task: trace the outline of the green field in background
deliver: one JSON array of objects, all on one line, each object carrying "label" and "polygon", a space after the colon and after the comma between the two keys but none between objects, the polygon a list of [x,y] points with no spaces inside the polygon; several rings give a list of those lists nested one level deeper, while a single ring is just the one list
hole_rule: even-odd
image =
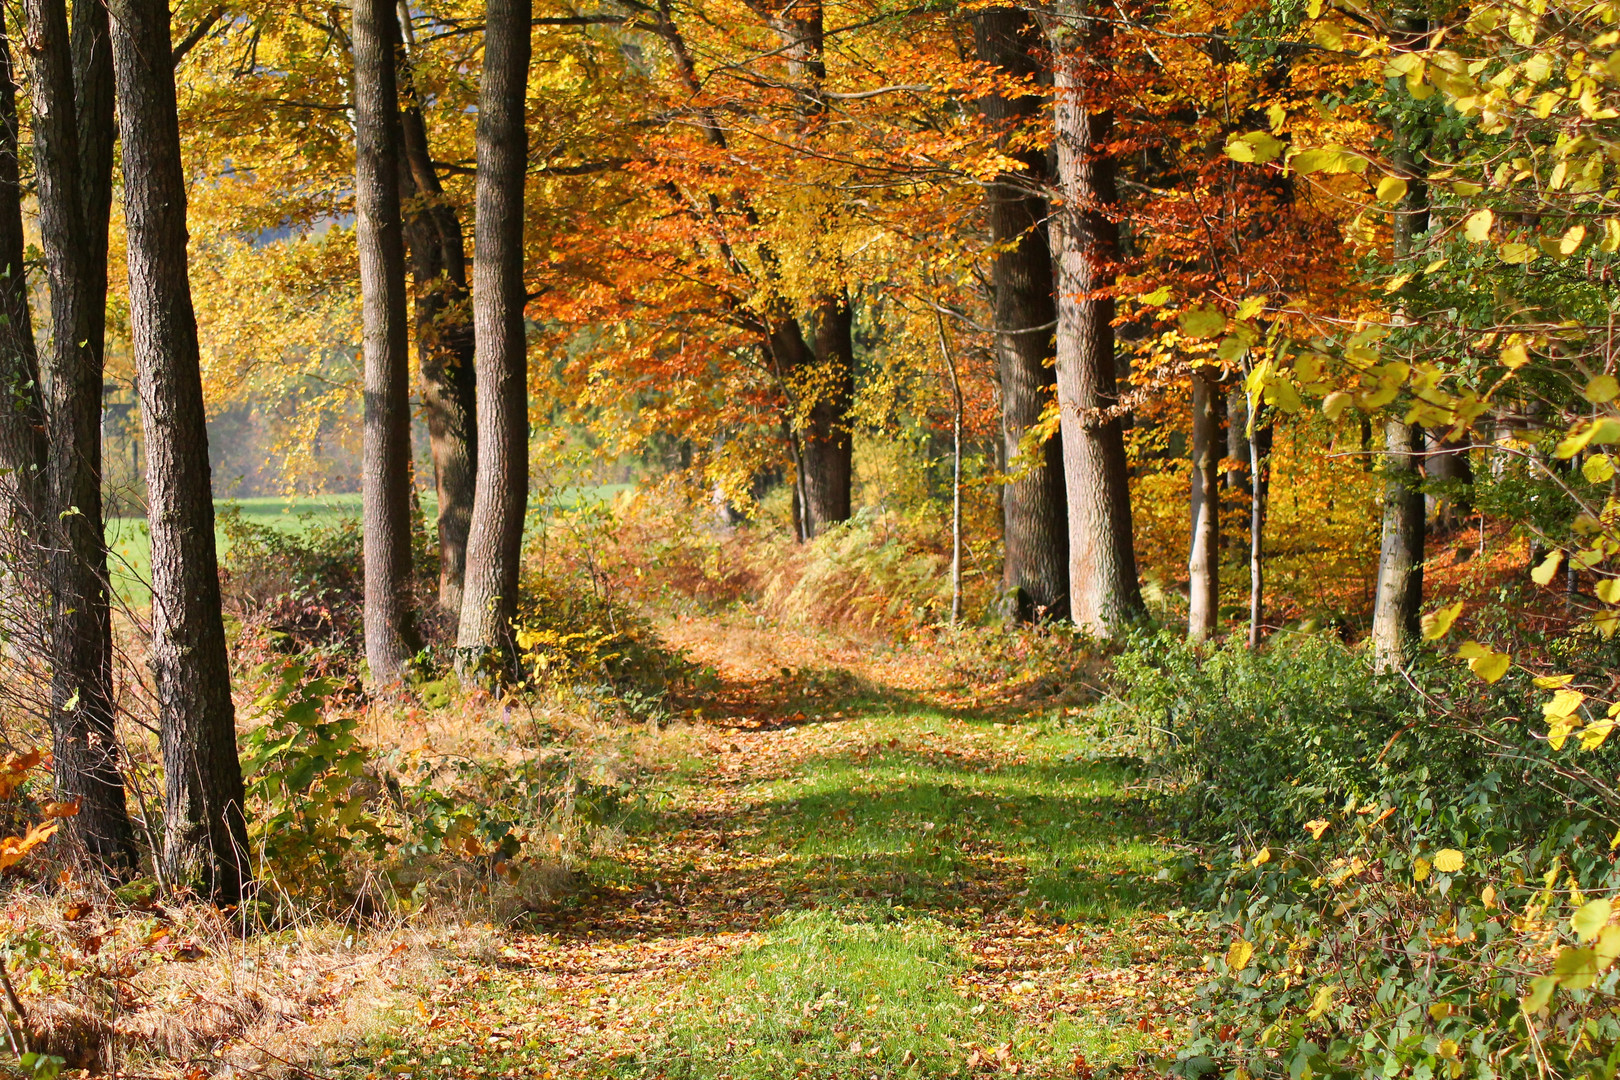
[{"label": "green field in background", "polygon": [[[355,517],[361,514],[361,496],[357,493],[288,498],[266,497],[215,500],[216,515],[235,507],[247,523],[281,528],[293,533]],[[110,576],[116,593],[127,605],[144,606],[149,602],[150,558],[150,538],[144,517],[113,517],[106,520],[106,534],[110,557]],[[568,488],[552,499],[553,505],[573,506],[584,500],[608,501],[633,485],[619,483]],[[436,496],[424,492],[422,509],[431,526],[436,513]],[[216,531],[216,541],[222,562],[228,546],[222,531]]]}]

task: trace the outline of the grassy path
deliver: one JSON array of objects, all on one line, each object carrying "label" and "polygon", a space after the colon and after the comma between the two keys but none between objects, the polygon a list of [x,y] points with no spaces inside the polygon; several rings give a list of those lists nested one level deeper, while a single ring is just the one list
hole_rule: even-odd
[{"label": "grassy path", "polygon": [[1154,883],[1164,853],[1146,840],[1127,772],[1084,759],[1082,739],[1058,723],[971,709],[904,659],[844,651],[789,669],[813,647],[760,633],[743,642],[720,640],[713,624],[672,627],[671,636],[720,668],[724,688],[701,718],[651,742],[644,762],[647,797],[623,818],[618,838],[577,868],[575,886],[478,949],[445,961],[441,977],[390,1030],[324,1060],[326,1072],[346,1076],[704,1077],[1083,1076],[1145,1069],[1175,1035],[1194,983],[1195,950],[1161,913],[1174,899]]}]

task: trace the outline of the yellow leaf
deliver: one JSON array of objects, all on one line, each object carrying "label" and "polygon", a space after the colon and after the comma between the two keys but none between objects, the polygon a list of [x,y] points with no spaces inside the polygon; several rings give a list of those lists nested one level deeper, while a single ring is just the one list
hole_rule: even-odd
[{"label": "yellow leaf", "polygon": [[1603,251],[1612,253],[1620,249],[1620,219],[1610,218],[1604,222],[1605,234],[1600,246]]},{"label": "yellow leaf", "polygon": [[1549,676],[1542,676],[1534,679],[1532,684],[1541,689],[1557,689],[1568,685],[1575,678],[1571,673]]},{"label": "yellow leaf", "polygon": [[1615,376],[1607,374],[1600,374],[1590,381],[1583,392],[1583,397],[1588,401],[1595,404],[1600,404],[1612,401],[1620,394],[1620,382]]},{"label": "yellow leaf", "polygon": [[1454,849],[1443,849],[1436,853],[1433,859],[1433,868],[1445,873],[1454,873],[1463,869],[1466,864],[1465,856],[1461,852]]},{"label": "yellow leaf", "polygon": [[1590,482],[1594,484],[1606,483],[1614,476],[1616,469],[1612,458],[1606,454],[1601,454],[1588,458],[1582,465],[1582,475]]},{"label": "yellow leaf", "polygon": [[1585,225],[1574,225],[1565,232],[1559,242],[1559,253],[1566,256],[1574,253],[1580,246],[1585,237],[1586,229]]},{"label": "yellow leaf", "polygon": [[1605,741],[1616,725],[1616,720],[1606,718],[1587,725],[1581,732],[1580,737],[1582,750],[1591,751],[1598,749]]},{"label": "yellow leaf", "polygon": [[1516,370],[1529,362],[1528,352],[1522,344],[1514,344],[1504,348],[1500,355],[1500,362],[1511,370]]},{"label": "yellow leaf", "polygon": [[1469,661],[1469,667],[1475,674],[1488,683],[1496,683],[1509,671],[1511,660],[1509,654],[1491,651],[1484,656],[1475,658]]},{"label": "yellow leaf", "polygon": [[1230,945],[1226,958],[1228,968],[1232,971],[1240,971],[1247,967],[1254,953],[1254,946],[1245,940],[1240,939],[1235,941]]},{"label": "yellow leaf", "polygon": [[1464,608],[1464,602],[1460,600],[1450,606],[1437,609],[1423,616],[1421,622],[1423,639],[1433,641],[1445,636],[1450,630],[1453,624]]},{"label": "yellow leaf", "polygon": [[1602,966],[1606,969],[1620,954],[1620,926],[1603,926],[1594,949]]},{"label": "yellow leaf", "polygon": [[1620,579],[1610,578],[1598,582],[1595,588],[1596,595],[1600,601],[1609,604],[1620,603]]},{"label": "yellow leaf", "polygon": [[1340,391],[1335,391],[1324,397],[1322,405],[1323,413],[1331,420],[1337,420],[1344,411],[1352,402],[1352,394]]},{"label": "yellow leaf", "polygon": [[1438,1046],[1437,1051],[1438,1056],[1444,1059],[1454,1059],[1458,1057],[1460,1049],[1459,1044],[1453,1039],[1447,1038],[1441,1040]]},{"label": "yellow leaf", "polygon": [[1414,860],[1413,867],[1413,876],[1415,881],[1420,882],[1427,880],[1430,877],[1431,865],[1429,861],[1420,857]]},{"label": "yellow leaf", "polygon": [[1334,994],[1333,986],[1325,985],[1318,988],[1313,997],[1312,1004],[1307,1014],[1309,1019],[1317,1019],[1326,1013],[1331,1006]]},{"label": "yellow leaf", "polygon": [[1496,891],[1493,886],[1488,885],[1482,890],[1481,897],[1482,905],[1488,910],[1495,909]]},{"label": "yellow leaf", "polygon": [[1467,239],[1476,243],[1482,243],[1487,240],[1494,220],[1494,213],[1488,208],[1477,211],[1466,220],[1464,230]]},{"label": "yellow leaf", "polygon": [[1413,273],[1403,273],[1392,278],[1387,282],[1384,288],[1387,293],[1392,293],[1398,290],[1413,278]]},{"label": "yellow leaf", "polygon": [[1376,189],[1376,197],[1379,202],[1391,205],[1398,203],[1405,197],[1408,189],[1408,182],[1404,179],[1392,176],[1384,176],[1378,183]]},{"label": "yellow leaf", "polygon": [[1552,581],[1558,570],[1563,558],[1563,552],[1559,550],[1554,550],[1535,568],[1531,572],[1532,579],[1537,585],[1546,586]]},{"label": "yellow leaf", "polygon": [[1311,834],[1312,838],[1319,840],[1330,826],[1330,822],[1325,819],[1315,819],[1305,824],[1304,829]]},{"label": "yellow leaf", "polygon": [[1271,859],[1271,853],[1269,847],[1265,847],[1260,849],[1251,861],[1251,866],[1257,867],[1266,863]]},{"label": "yellow leaf", "polygon": [[1514,242],[1510,241],[1498,246],[1498,256],[1501,261],[1510,265],[1523,265],[1533,261],[1537,254],[1538,248],[1521,242]]},{"label": "yellow leaf", "polygon": [[1544,702],[1542,708],[1544,718],[1550,720],[1569,717],[1574,715],[1586,698],[1585,692],[1568,688],[1560,688],[1554,693],[1553,697]]}]

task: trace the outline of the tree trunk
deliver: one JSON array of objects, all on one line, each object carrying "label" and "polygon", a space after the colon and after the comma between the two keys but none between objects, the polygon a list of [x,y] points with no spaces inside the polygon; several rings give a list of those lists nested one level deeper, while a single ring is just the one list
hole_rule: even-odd
[{"label": "tree trunk", "polygon": [[[80,811],[70,825],[92,858],[119,873],[133,866],[135,857],[115,734],[109,594],[101,501],[100,438],[106,242],[105,204],[100,204],[100,222],[91,222],[98,188],[86,162],[100,168],[95,149],[107,141],[105,131],[81,130],[75,100],[74,41],[69,35],[64,0],[27,0],[27,47],[31,61],[36,165],[41,234],[51,291],[52,338],[41,367],[47,442],[43,528],[48,539],[51,612],[52,718],[56,781],[61,797],[80,800]],[[85,46],[87,68],[78,81],[85,86],[89,120],[108,123],[110,115],[97,111],[99,78],[89,41]]]},{"label": "tree trunk", "polygon": [[[1385,419],[1385,485],[1380,558],[1374,600],[1372,639],[1375,666],[1382,670],[1396,670],[1405,665],[1408,638],[1417,633],[1422,596],[1426,506],[1419,475],[1425,445],[1422,429],[1394,416]],[[1392,162],[1408,187],[1396,210],[1393,223],[1393,246],[1396,259],[1409,258],[1429,223],[1429,200],[1420,143],[1425,136],[1423,120],[1413,116],[1402,80],[1390,79],[1387,94],[1395,103]],[[1428,29],[1427,19],[1405,15],[1396,22],[1401,32],[1391,45],[1399,53],[1421,47]],[[1397,321],[1405,321],[1398,308]]]},{"label": "tree trunk", "polygon": [[19,134],[16,95],[17,83],[4,9],[0,6],[0,320],[0,470],[0,496],[5,502],[0,511],[23,553],[37,550],[38,530],[44,519],[42,473],[46,457],[45,426],[38,357],[35,343],[24,254],[25,244],[19,164]]},{"label": "tree trunk", "polygon": [[1191,530],[1189,568],[1189,639],[1202,642],[1214,634],[1218,627],[1220,546],[1219,537],[1220,482],[1219,468],[1221,443],[1220,419],[1216,404],[1222,391],[1207,369],[1195,368],[1192,373]]},{"label": "tree trunk", "polygon": [[181,159],[167,0],[111,0],[119,118],[123,147],[131,331],[146,449],[152,577],[152,667],[156,679],[165,779],[165,857],[171,882],[195,883],[221,904],[238,901],[251,876],[227,653],[221,611],[207,438],[196,327],[188,280],[185,179]]},{"label": "tree trunk", "polygon": [[417,646],[409,596],[411,569],[410,516],[411,465],[407,322],[403,233],[399,195],[401,137],[395,64],[397,24],[392,0],[355,0],[353,7],[354,103],[356,122],[356,227],[362,306],[364,390],[362,466],[365,648],[371,679],[379,686],[397,684]]},{"label": "tree trunk", "polygon": [[1376,665],[1382,670],[1395,670],[1404,666],[1408,639],[1417,633],[1422,594],[1425,505],[1418,470],[1423,448],[1422,429],[1393,416],[1385,422],[1385,485],[1380,558],[1378,568],[1371,637]]},{"label": "tree trunk", "polygon": [[[1002,491],[1004,534],[1003,588],[1009,616],[1018,621],[1069,617],[1067,508],[1064,484],[1062,440],[1053,435],[1025,456],[1021,454],[1025,434],[1037,424],[1057,385],[1052,340],[1056,317],[1051,251],[1047,233],[1048,206],[1042,192],[1051,181],[1044,152],[1022,151],[1014,154],[1022,169],[1002,174],[986,187],[985,210],[991,241],[1000,249],[991,264],[992,318],[1002,397],[1002,451],[1015,472]],[[980,12],[973,20],[977,58],[1012,76],[1037,76],[1042,66],[1032,51],[1041,48],[1037,24],[1027,12],[1016,8],[993,8]],[[978,99],[979,112],[1004,136],[1040,113],[1044,101],[1037,94],[1010,98],[992,95]]]},{"label": "tree trunk", "polygon": [[1472,496],[1473,472],[1466,441],[1462,443],[1449,442],[1438,436],[1430,435],[1427,441],[1427,453],[1424,463],[1424,474],[1430,479],[1448,484],[1448,489],[1442,493],[1429,493],[1426,498],[1428,513],[1439,527],[1446,528],[1453,527],[1472,512],[1473,504]]},{"label": "tree trunk", "polygon": [[[405,234],[414,282],[415,335],[421,376],[423,413],[428,430],[438,499],[439,607],[454,620],[459,620],[462,605],[467,541],[474,495],[476,452],[475,334],[472,322],[462,226],[455,208],[446,198],[430,155],[424,118],[408,62],[402,66],[402,144],[401,193],[405,201]],[[410,41],[409,20],[402,11],[399,21]]]},{"label": "tree trunk", "polygon": [[[1249,449],[1250,503],[1250,608],[1248,646],[1251,650],[1258,648],[1263,636],[1264,600],[1264,540],[1269,491],[1269,460],[1272,448],[1274,428],[1268,423],[1257,427],[1245,437]],[[1245,398],[1245,414],[1258,414],[1258,405]]]},{"label": "tree trunk", "polygon": [[476,351],[478,460],[458,645],[468,655],[501,648],[509,665],[514,659],[510,627],[515,613],[528,478],[527,384],[523,268],[524,185],[527,148],[525,112],[530,49],[530,0],[489,0],[485,25],[485,54],[476,133],[477,157],[474,287],[473,293]]},{"label": "tree trunk", "polygon": [[811,536],[820,535],[833,525],[847,521],[851,515],[853,467],[851,433],[847,414],[854,397],[854,367],[851,307],[843,297],[819,301],[809,316],[812,369],[799,373],[813,398],[801,440],[808,531]]},{"label": "tree trunk", "polygon": [[1246,495],[1251,492],[1249,464],[1251,455],[1247,428],[1249,420],[1247,399],[1244,389],[1240,386],[1227,392],[1226,457],[1239,464],[1223,473],[1225,490],[1241,492]]},{"label": "tree trunk", "polygon": [[1093,36],[1078,29],[1078,9],[1066,4],[1051,36],[1056,66],[1054,117],[1061,205],[1053,218],[1052,241],[1057,257],[1056,371],[1069,523],[1070,609],[1076,626],[1100,636],[1112,636],[1143,611],[1135,563],[1127,467],[1115,383],[1113,318],[1118,236],[1115,164],[1104,148],[1112,132],[1112,111],[1096,103]]}]

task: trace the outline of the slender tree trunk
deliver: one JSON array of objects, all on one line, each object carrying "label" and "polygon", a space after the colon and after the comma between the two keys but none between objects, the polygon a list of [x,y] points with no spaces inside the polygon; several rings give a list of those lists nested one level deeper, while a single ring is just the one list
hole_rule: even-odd
[{"label": "slender tree trunk", "polygon": [[1220,545],[1219,538],[1220,480],[1219,467],[1221,444],[1220,419],[1216,404],[1222,394],[1219,385],[1206,369],[1196,367],[1192,373],[1191,537],[1189,567],[1189,638],[1194,641],[1205,641],[1218,629]]},{"label": "slender tree trunk", "polygon": [[[1426,508],[1419,477],[1425,443],[1421,429],[1393,416],[1384,422],[1385,451],[1383,462],[1386,475],[1380,558],[1374,600],[1372,639],[1375,665],[1385,671],[1405,666],[1408,638],[1416,634],[1422,598]],[[1426,136],[1421,118],[1413,116],[1402,80],[1390,79],[1387,94],[1395,103],[1392,161],[1407,183],[1407,191],[1397,206],[1393,225],[1394,255],[1398,259],[1410,256],[1428,226],[1429,202],[1420,144]],[[1396,51],[1408,51],[1421,45],[1428,28],[1427,19],[1407,15],[1398,20],[1402,32],[1392,44]]]},{"label": "slender tree trunk", "polygon": [[[1004,532],[1003,588],[1009,617],[1019,621],[1068,618],[1069,604],[1067,512],[1061,438],[1052,435],[1023,456],[1025,434],[1037,424],[1056,387],[1053,341],[1056,314],[1047,204],[1042,192],[1051,181],[1044,152],[1016,152],[1021,170],[1002,174],[986,187],[985,210],[991,240],[999,249],[991,265],[992,319],[1002,395],[1002,452],[1015,471],[1002,493]],[[1034,51],[1043,48],[1034,18],[1021,8],[990,8],[973,18],[977,57],[1010,76],[1036,76],[1042,69]],[[1038,94],[1010,98],[991,94],[978,100],[980,114],[1004,136],[1038,115],[1044,103]]]},{"label": "slender tree trunk", "polygon": [[477,421],[478,459],[458,646],[467,654],[502,648],[509,664],[512,659],[511,624],[515,612],[528,481],[527,381],[523,269],[524,184],[527,148],[525,112],[530,50],[530,0],[489,0],[485,25],[485,52],[476,136],[477,154],[475,259],[473,301],[476,337]]},{"label": "slender tree trunk", "polygon": [[410,410],[408,396],[408,343],[403,232],[399,201],[400,130],[395,62],[397,27],[393,0],[356,0],[353,6],[354,102],[356,121],[356,225],[363,323],[364,406],[362,464],[365,650],[372,681],[381,686],[398,683],[417,644],[409,598],[411,567],[410,520]]},{"label": "slender tree trunk", "polygon": [[1057,384],[1068,509],[1071,616],[1078,627],[1101,636],[1112,636],[1143,611],[1135,563],[1127,466],[1115,383],[1113,318],[1118,252],[1116,165],[1105,149],[1112,132],[1112,111],[1098,104],[1097,81],[1106,73],[1097,60],[1102,34],[1079,30],[1079,7],[1066,2],[1051,35],[1056,67],[1054,115],[1061,205],[1051,227],[1057,260]]},{"label": "slender tree trunk", "polygon": [[1472,488],[1474,477],[1467,444],[1450,442],[1431,434],[1427,440],[1427,452],[1424,464],[1424,473],[1429,479],[1447,483],[1450,489],[1443,493],[1432,493],[1426,496],[1428,514],[1439,527],[1453,527],[1473,509]]},{"label": "slender tree trunk", "polygon": [[[1251,650],[1259,648],[1263,635],[1264,601],[1264,540],[1269,491],[1269,465],[1274,428],[1268,423],[1254,428],[1246,436],[1250,457],[1250,609],[1248,646]],[[1259,404],[1245,400],[1246,412],[1251,415],[1258,413]]]},{"label": "slender tree trunk", "polygon": [[962,603],[962,573],[961,560],[963,544],[962,526],[962,447],[964,403],[957,363],[951,349],[943,317],[936,310],[935,319],[941,354],[946,367],[952,393],[952,551],[951,571],[952,599],[950,622],[952,627],[959,625]]},{"label": "slender tree trunk", "polygon": [[[75,98],[74,46],[62,0],[27,0],[27,50],[31,59],[36,166],[41,233],[51,291],[52,341],[41,363],[47,443],[43,525],[50,551],[53,736],[56,782],[63,797],[79,799],[81,809],[70,825],[92,858],[119,873],[133,867],[135,857],[115,734],[109,593],[101,500],[100,439],[106,236],[105,205],[99,222],[91,222],[98,187],[85,168],[107,136],[103,130],[81,130]],[[87,68],[77,81],[85,87],[89,120],[106,124],[111,116],[97,110],[99,73],[93,67],[93,49],[85,45]]]},{"label": "slender tree trunk", "polygon": [[[476,459],[476,402],[475,347],[462,227],[456,210],[445,195],[430,154],[425,121],[409,63],[402,66],[402,146],[401,193],[405,200],[405,231],[414,282],[415,335],[421,376],[423,413],[427,425],[437,493],[437,527],[439,558],[439,607],[454,620],[460,620],[467,541],[474,495]],[[400,24],[410,42],[409,17],[401,10]]]},{"label": "slender tree trunk", "polygon": [[1422,429],[1395,416],[1385,421],[1385,483],[1381,548],[1374,602],[1372,637],[1375,662],[1380,669],[1391,670],[1404,666],[1408,640],[1417,633],[1422,595],[1425,506],[1418,469],[1423,451]]},{"label": "slender tree trunk", "polygon": [[251,877],[225,636],[222,623],[206,426],[196,325],[188,278],[185,181],[181,157],[167,0],[110,0],[123,156],[131,331],[146,449],[152,574],[152,668],[156,678],[165,779],[165,860],[172,883],[195,882],[219,903],[237,902]]},{"label": "slender tree trunk", "polygon": [[16,91],[17,83],[4,8],[0,5],[0,320],[0,470],[0,496],[5,502],[0,510],[20,547],[31,552],[36,549],[39,527],[44,519],[42,482],[46,451],[44,410],[41,398],[39,363],[34,336],[24,255],[25,245],[19,163],[19,136]]}]

